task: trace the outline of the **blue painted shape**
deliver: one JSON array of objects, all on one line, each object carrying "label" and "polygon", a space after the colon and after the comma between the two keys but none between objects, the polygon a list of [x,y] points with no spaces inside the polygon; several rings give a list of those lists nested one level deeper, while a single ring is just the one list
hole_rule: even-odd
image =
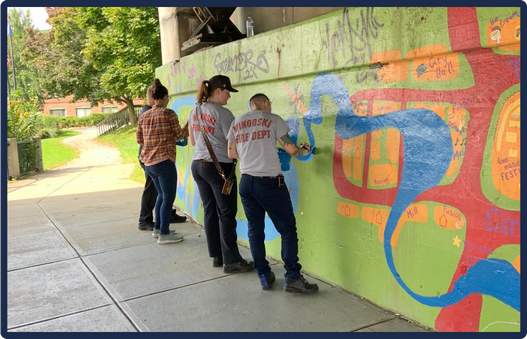
[{"label": "blue painted shape", "polygon": [[467,270],[467,273],[456,281],[451,292],[435,297],[422,296],[412,291],[404,282],[397,271],[393,259],[392,248],[390,242],[400,217],[419,194],[439,184],[449,166],[453,155],[451,134],[447,125],[437,114],[427,109],[414,109],[392,112],[386,115],[370,117],[360,117],[355,114],[351,105],[347,88],[336,75],[324,73],[316,76],[312,85],[310,106],[303,119],[311,146],[316,146],[315,138],[311,128],[311,124],[321,125],[322,121],[321,101],[322,95],[328,95],[334,100],[338,107],[335,129],[337,134],[343,139],[348,139],[377,130],[390,127],[398,129],[403,136],[404,148],[404,158],[400,186],[386,225],[384,235],[384,251],[388,266],[392,274],[401,287],[416,300],[428,306],[445,307],[458,302],[472,293],[480,293],[494,297],[520,311],[520,274],[511,264],[504,260],[490,259],[481,260]]},{"label": "blue painted shape", "polygon": [[[189,177],[191,177],[190,164],[190,158],[189,160],[189,166],[186,167],[185,174],[184,185],[178,185],[177,190],[177,197],[185,202],[186,206],[186,211],[192,211],[192,216],[196,218],[197,211],[199,204],[199,193],[196,185],[193,179],[190,181],[194,183],[194,196],[191,200],[190,194],[191,196],[190,189],[186,195],[187,187],[187,183],[189,183]],[[178,113],[181,108],[185,106],[189,106],[194,107],[196,102],[195,98],[191,96],[184,96],[186,97],[177,98],[172,104],[171,109]],[[188,142],[186,138],[182,140],[175,143],[180,146],[186,146]],[[192,203],[192,206],[189,205]]]}]

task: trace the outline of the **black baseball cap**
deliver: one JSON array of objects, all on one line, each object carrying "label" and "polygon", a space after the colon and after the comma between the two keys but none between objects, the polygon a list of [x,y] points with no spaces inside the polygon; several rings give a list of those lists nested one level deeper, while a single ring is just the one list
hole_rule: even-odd
[{"label": "black baseball cap", "polygon": [[209,84],[210,86],[228,90],[231,92],[238,92],[238,90],[234,89],[231,84],[229,77],[222,75],[216,75],[209,79]]}]

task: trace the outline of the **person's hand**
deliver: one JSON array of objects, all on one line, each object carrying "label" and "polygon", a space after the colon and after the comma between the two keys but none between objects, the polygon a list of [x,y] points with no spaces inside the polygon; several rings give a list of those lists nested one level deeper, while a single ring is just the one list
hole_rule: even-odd
[{"label": "person's hand", "polygon": [[183,138],[184,138],[188,137],[189,133],[188,122],[188,120],[181,128],[183,136]]},{"label": "person's hand", "polygon": [[307,143],[302,143],[300,144],[301,148],[302,148],[308,151],[305,153],[308,154],[311,150],[311,148],[309,144]]}]

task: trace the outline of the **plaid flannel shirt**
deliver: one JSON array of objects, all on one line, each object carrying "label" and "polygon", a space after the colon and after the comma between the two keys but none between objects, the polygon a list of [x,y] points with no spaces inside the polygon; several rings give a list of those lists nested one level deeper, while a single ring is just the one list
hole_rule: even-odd
[{"label": "plaid flannel shirt", "polygon": [[151,109],[142,114],[139,118],[136,136],[137,143],[143,145],[140,156],[140,160],[147,166],[151,166],[166,160],[168,160],[175,163],[176,157],[176,141],[182,139],[183,133],[177,115],[173,110],[154,105]]}]

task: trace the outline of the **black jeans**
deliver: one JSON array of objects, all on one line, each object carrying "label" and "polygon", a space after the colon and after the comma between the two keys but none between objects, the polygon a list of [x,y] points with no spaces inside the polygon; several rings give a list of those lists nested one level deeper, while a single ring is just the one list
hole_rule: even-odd
[{"label": "black jeans", "polygon": [[[198,187],[204,210],[204,225],[210,257],[223,257],[223,264],[230,264],[238,262],[242,259],[238,249],[236,228],[237,224],[236,220],[237,208],[237,187],[236,178],[230,194],[226,195],[221,193],[224,183],[223,179],[212,162],[204,163],[194,160],[191,167],[193,177]],[[228,176],[231,172],[233,163],[219,163],[223,170]]]},{"label": "black jeans", "polygon": [[145,165],[140,161],[139,162],[141,166],[145,172],[145,179],[146,179],[141,199],[141,206],[139,218],[139,224],[142,225],[149,224],[154,222],[154,217],[153,212],[158,194],[154,184],[150,176],[146,173],[145,169]]}]

